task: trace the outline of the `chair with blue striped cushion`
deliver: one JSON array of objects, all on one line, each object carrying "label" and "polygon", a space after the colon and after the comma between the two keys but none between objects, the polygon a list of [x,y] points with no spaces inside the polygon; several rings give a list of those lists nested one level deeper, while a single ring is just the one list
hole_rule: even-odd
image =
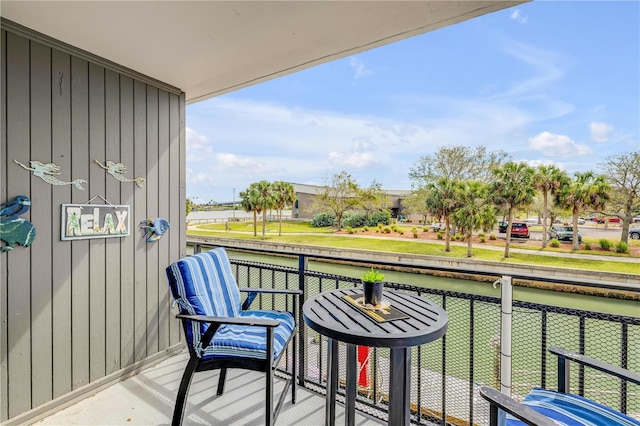
[{"label": "chair with blue striped cushion", "polygon": [[[172,422],[173,426],[181,424],[190,383],[195,372],[220,369],[217,394],[223,395],[227,368],[238,368],[266,372],[266,425],[273,425],[290,386],[292,390],[292,403],[295,403],[296,361],[296,341],[297,327],[295,320],[300,290],[259,289],[242,289],[249,294],[242,304],[239,289],[232,273],[228,256],[223,247],[209,251],[184,258],[170,265],[166,270],[171,292],[180,312],[177,317],[181,319],[190,356],[180,384]],[[248,310],[249,306],[258,293],[283,294],[293,297],[293,312],[258,310]],[[273,405],[273,387],[274,371],[290,342],[292,346],[291,355],[293,359],[291,376],[287,381],[274,411]]]},{"label": "chair with blue striped cushion", "polygon": [[535,388],[519,403],[493,389],[485,387],[480,388],[480,395],[491,403],[490,420],[490,426],[517,426],[521,425],[546,426],[640,426],[640,420],[635,419],[626,414],[579,395],[568,393],[569,387],[569,361],[612,375],[624,381],[640,385],[640,374],[579,354],[556,347],[550,347],[548,351],[558,356],[558,391]]}]

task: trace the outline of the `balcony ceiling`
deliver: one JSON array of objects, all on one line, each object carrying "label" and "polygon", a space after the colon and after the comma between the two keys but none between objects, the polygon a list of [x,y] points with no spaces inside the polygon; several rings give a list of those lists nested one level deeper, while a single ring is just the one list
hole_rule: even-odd
[{"label": "balcony ceiling", "polygon": [[25,1],[3,0],[0,11],[2,17],[161,81],[184,91],[188,102],[195,102],[316,65],[450,25],[525,2],[520,0],[512,1],[266,1]]}]

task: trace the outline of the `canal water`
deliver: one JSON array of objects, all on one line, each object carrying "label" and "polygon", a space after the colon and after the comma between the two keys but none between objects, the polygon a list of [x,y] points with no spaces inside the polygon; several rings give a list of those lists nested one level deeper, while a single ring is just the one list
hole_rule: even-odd
[{"label": "canal water", "polygon": [[[563,292],[527,287],[519,287],[515,286],[513,292],[514,300],[557,306],[567,308],[636,317],[640,316],[640,301],[627,300]],[[384,271],[385,281],[441,290],[490,296],[500,297],[500,287],[493,288],[492,283],[469,280],[393,271]],[[360,278],[366,268],[340,264],[313,261],[309,261],[308,269],[319,272],[356,278]],[[289,258],[235,251],[229,251],[230,257],[297,268],[298,264],[297,258]]]}]

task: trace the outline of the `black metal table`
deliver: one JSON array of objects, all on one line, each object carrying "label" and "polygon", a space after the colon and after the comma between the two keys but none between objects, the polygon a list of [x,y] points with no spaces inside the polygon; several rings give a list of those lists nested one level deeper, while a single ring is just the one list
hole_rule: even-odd
[{"label": "black metal table", "polygon": [[406,318],[382,322],[378,322],[365,312],[354,306],[343,296],[359,296],[363,291],[357,287],[323,292],[307,300],[303,306],[304,321],[312,329],[323,335],[328,337],[328,370],[326,408],[326,425],[335,425],[335,404],[338,382],[338,342],[347,342],[347,375],[346,380],[345,423],[350,426],[355,425],[355,405],[357,372],[356,345],[390,348],[389,425],[410,425],[410,413],[411,347],[421,345],[435,340],[443,336],[447,330],[448,318],[446,311],[441,307],[426,299],[398,291],[384,290],[383,298],[389,302],[392,307],[405,314]]}]

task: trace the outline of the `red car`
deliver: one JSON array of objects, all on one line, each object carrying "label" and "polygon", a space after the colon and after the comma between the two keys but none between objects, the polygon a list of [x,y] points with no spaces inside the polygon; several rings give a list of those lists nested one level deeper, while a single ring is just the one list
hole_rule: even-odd
[{"label": "red car", "polygon": [[515,222],[515,220],[512,224],[511,235],[511,237],[516,237],[529,238],[530,236],[529,229],[527,223],[523,222]]},{"label": "red car", "polygon": [[608,220],[609,223],[620,223],[621,221],[621,219],[617,217],[610,217],[606,218],[602,217],[595,217],[591,218],[591,220],[596,223],[601,224],[605,223],[605,220]]}]

